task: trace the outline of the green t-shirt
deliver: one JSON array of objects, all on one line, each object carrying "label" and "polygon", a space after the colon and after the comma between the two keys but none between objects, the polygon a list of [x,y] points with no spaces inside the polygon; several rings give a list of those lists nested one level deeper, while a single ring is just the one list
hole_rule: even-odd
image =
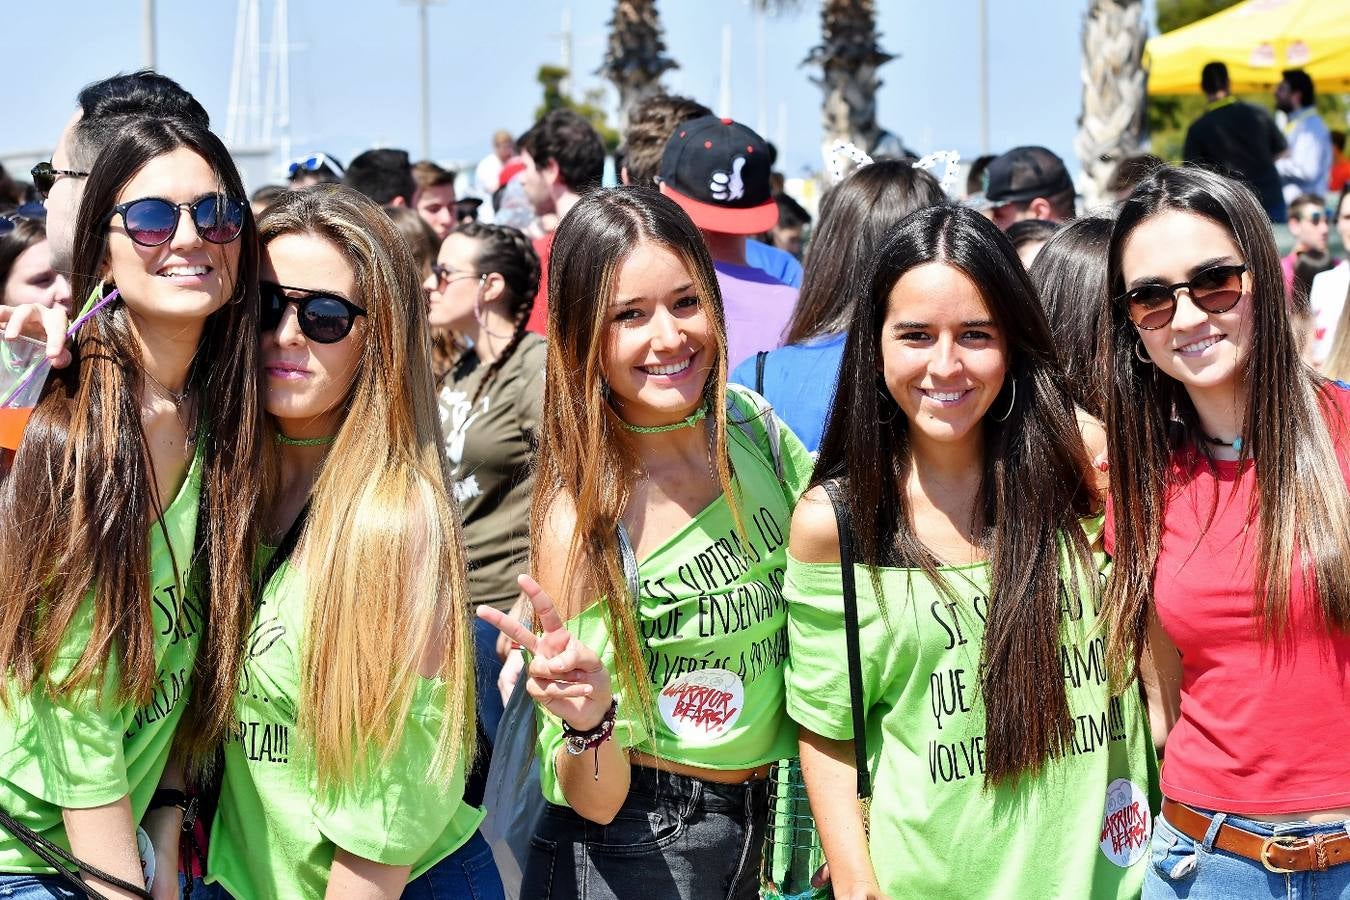
[{"label": "green t-shirt", "polygon": [[316,898],[324,895],[335,853],[339,847],[359,857],[387,865],[410,865],[413,879],[459,848],[476,832],[484,812],[464,803],[464,767],[462,761],[448,778],[432,769],[442,718],[445,683],[423,678],[417,687],[399,747],[389,761],[381,766],[378,754],[362,776],[337,790],[320,792],[304,746],[295,743],[301,642],[305,626],[304,580],[297,570],[283,563],[265,588],[248,642],[237,702],[238,730],[225,747],[225,765],[220,800],[210,839],[207,880],[219,882],[232,896],[251,900]]},{"label": "green t-shirt", "polygon": [[[971,899],[988,897],[1133,898],[1140,894],[1157,797],[1157,770],[1145,711],[1134,686],[1117,698],[1109,694],[1103,633],[1094,603],[1087,595],[1063,597],[1061,661],[1073,723],[1072,748],[1035,775],[985,791],[983,776],[985,717],[979,693],[979,672],[989,585],[986,563],[939,569],[959,598],[955,603],[935,588],[920,569],[882,568],[881,580],[889,626],[882,619],[868,568],[855,566],[869,762],[873,780],[870,828],[871,857],[881,888],[892,896]],[[786,673],[788,714],[805,728],[832,740],[853,738],[839,564],[805,564],[789,557],[785,588],[791,656]]]},{"label": "green t-shirt", "polygon": [[[116,696],[120,669],[116,659],[108,660],[101,683],[92,682],[61,699],[50,698],[41,683],[26,697],[11,693],[9,712],[0,711],[0,806],[26,825],[68,850],[61,809],[85,809],[109,804],[129,795],[134,822],[142,818],[169,758],[173,736],[186,704],[190,676],[198,649],[202,619],[201,603],[190,587],[189,571],[194,547],[202,474],[201,449],[193,458],[176,496],[164,511],[162,523],[170,538],[167,545],[159,522],[149,529],[148,551],[157,681],[150,703],[139,708]],[[95,612],[92,592],[68,626],[50,680],[56,682],[70,673],[90,640]],[[49,873],[53,870],[0,828],[0,872]]]},{"label": "green t-shirt", "polygon": [[[796,755],[796,728],[784,712],[783,666],[787,655],[786,610],[782,595],[787,539],[793,506],[810,478],[814,461],[786,425],[778,424],[783,480],[777,477],[762,419],[749,421],[754,441],[737,425],[728,426],[728,444],[745,536],[737,530],[726,495],[720,495],[639,564],[637,613],[648,677],[657,706],[644,716],[620,700],[615,738],[622,747],[635,747],[663,759],[711,769],[741,769]],[[557,779],[555,755],[562,745],[561,721],[542,710],[538,712],[541,785],[549,802],[567,805]],[[566,623],[573,636],[598,653],[618,685],[603,600],[592,605]],[[749,420],[752,408],[743,396],[735,396],[737,406]]]}]

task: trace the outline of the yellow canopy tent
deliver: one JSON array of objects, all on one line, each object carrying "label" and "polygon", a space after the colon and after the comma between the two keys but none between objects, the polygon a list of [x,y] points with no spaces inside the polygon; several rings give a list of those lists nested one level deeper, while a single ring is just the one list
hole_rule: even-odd
[{"label": "yellow canopy tent", "polygon": [[1149,70],[1149,94],[1199,93],[1201,70],[1206,63],[1217,61],[1227,64],[1233,92],[1254,92],[1272,88],[1280,81],[1282,69],[1301,68],[1311,76],[1318,91],[1350,91],[1350,0],[1246,0],[1209,17],[1148,40],[1143,61]]}]

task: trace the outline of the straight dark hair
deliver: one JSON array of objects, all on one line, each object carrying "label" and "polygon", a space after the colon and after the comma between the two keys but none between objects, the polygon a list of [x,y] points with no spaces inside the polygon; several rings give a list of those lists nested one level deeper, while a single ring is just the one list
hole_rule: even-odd
[{"label": "straight dark hair", "polygon": [[851,314],[852,293],[844,287],[860,282],[882,238],[889,229],[916,209],[948,202],[938,182],[929,173],[900,160],[882,160],[853,171],[825,196],[804,269],[803,284],[788,328],[785,343],[793,344],[843,331]]},{"label": "straight dark hair", "polygon": [[[1117,298],[1126,290],[1120,261],[1124,246],[1137,226],[1162,212],[1178,211],[1203,217],[1230,232],[1251,275],[1252,344],[1239,375],[1248,387],[1244,440],[1239,456],[1256,464],[1253,518],[1258,536],[1254,614],[1267,638],[1282,631],[1287,623],[1291,574],[1296,550],[1315,578],[1321,611],[1327,623],[1342,630],[1350,625],[1350,571],[1346,567],[1350,538],[1350,503],[1327,421],[1339,416],[1322,379],[1302,363],[1289,318],[1278,253],[1269,222],[1257,198],[1243,184],[1198,167],[1163,167],[1139,185],[1121,207],[1111,234],[1108,259],[1108,296]],[[1134,355],[1139,338],[1123,304],[1110,301],[1099,332],[1099,354],[1108,366],[1105,411],[1115,532],[1114,573],[1107,586],[1105,604],[1110,625],[1109,658],[1118,677],[1137,675],[1153,595],[1154,571],[1161,542],[1172,454],[1179,449],[1208,454],[1203,428],[1185,386]]]},{"label": "straight dark hair", "polygon": [[1103,380],[1096,356],[1096,341],[1099,322],[1106,299],[1106,254],[1112,226],[1112,219],[1094,216],[1081,218],[1061,226],[1040,250],[1027,271],[1039,294],[1067,375],[1070,390],[1078,406],[1095,417],[1102,416]]},{"label": "straight dark hair", "polygon": [[990,563],[991,593],[981,661],[980,690],[986,710],[986,785],[1035,771],[1070,745],[1072,725],[1060,660],[1061,592],[1096,591],[1091,551],[1080,519],[1093,513],[1097,498],[1086,478],[1089,464],[1049,329],[1034,290],[1009,241],[989,220],[964,207],[938,206],[914,212],[885,236],[858,294],[848,326],[837,397],[820,448],[814,483],[842,476],[859,561],[869,567],[877,597],[882,597],[879,567],[896,565],[921,569],[938,589],[952,596],[936,559],[915,532],[905,486],[912,462],[907,420],[879,377],[883,326],[892,289],[908,271],[935,262],[956,268],[972,280],[1008,343],[1007,382],[992,408],[1011,411],[1003,422],[987,415],[983,424],[983,457],[976,533]]},{"label": "straight dark hair", "polygon": [[[149,577],[149,529],[163,518],[164,499],[157,495],[140,414],[141,356],[125,306],[119,299],[84,324],[77,337],[71,366],[49,381],[0,496],[0,670],[26,693],[56,664],[63,636],[92,591],[92,634],[69,678],[44,688],[58,697],[99,678],[109,662],[115,665],[119,696],[140,704],[148,702],[157,684]],[[183,594],[184,614],[201,618],[201,639],[192,677],[192,699],[179,732],[184,748],[199,762],[215,749],[233,721],[240,658],[251,615],[250,580],[255,511],[261,477],[258,342],[258,253],[255,222],[247,204],[232,297],[208,317],[186,381],[198,399],[198,435],[204,462],[193,559],[174,560],[190,577],[200,610]],[[98,157],[85,189],[76,223],[73,291],[82,300],[97,289],[108,258],[109,218],[123,188],[146,164],[177,149],[191,149],[213,167],[221,193],[244,201],[245,189],[223,143],[203,125],[182,119],[144,119],[125,125]]]}]

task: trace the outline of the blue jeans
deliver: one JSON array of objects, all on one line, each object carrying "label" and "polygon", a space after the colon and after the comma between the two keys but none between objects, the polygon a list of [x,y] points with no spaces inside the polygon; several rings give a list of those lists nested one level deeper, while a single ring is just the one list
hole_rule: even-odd
[{"label": "blue jeans", "polygon": [[[504,889],[489,845],[479,832],[475,832],[468,842],[409,883],[402,894],[403,900],[504,900]],[[193,900],[229,900],[229,895],[217,884],[205,884],[198,879],[194,883]],[[43,894],[34,896],[45,898],[50,895]],[[68,895],[56,895],[64,898]]]},{"label": "blue jeans", "polygon": [[549,804],[533,838],[523,874],[520,897],[525,900],[757,900],[768,809],[768,783],[763,781],[726,785],[633,765],[629,793],[613,821],[606,826],[590,822],[567,807]]},{"label": "blue jeans", "polygon": [[475,663],[477,676],[476,683],[477,712],[489,745],[494,741],[505,707],[496,683],[502,668],[502,663],[497,654],[496,643],[499,633],[495,627],[480,619],[474,618]]},{"label": "blue jeans", "polygon": [[1247,898],[1287,898],[1291,900],[1350,900],[1350,863],[1344,863],[1320,872],[1271,873],[1261,863],[1217,849],[1214,844],[1220,825],[1225,823],[1262,836],[1308,837],[1317,834],[1346,834],[1350,825],[1347,821],[1315,825],[1296,823],[1267,824],[1231,815],[1204,811],[1213,816],[1206,838],[1198,842],[1178,832],[1160,814],[1156,819],[1150,850],[1151,865],[1146,873],[1143,894],[1144,900],[1170,900],[1175,897],[1193,900],[1243,900]]},{"label": "blue jeans", "polygon": [[64,881],[56,876],[21,874],[0,874],[0,898],[7,900],[78,900],[81,896],[66,887]]}]

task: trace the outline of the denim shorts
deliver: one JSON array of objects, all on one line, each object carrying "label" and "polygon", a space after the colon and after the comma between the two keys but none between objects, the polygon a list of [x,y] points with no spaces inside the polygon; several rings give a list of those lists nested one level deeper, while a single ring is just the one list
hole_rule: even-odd
[{"label": "denim shorts", "polygon": [[759,878],[768,805],[768,784],[764,781],[725,785],[633,765],[629,793],[614,820],[606,826],[590,822],[564,806],[549,805],[532,840],[521,887],[521,897],[533,900],[614,900],[639,897],[645,900],[756,900],[759,895]]},{"label": "denim shorts", "polygon": [[1264,823],[1228,814],[1199,810],[1213,818],[1205,840],[1196,841],[1173,828],[1162,815],[1156,817],[1150,852],[1151,865],[1145,874],[1143,900],[1170,900],[1175,897],[1193,900],[1245,900],[1249,898],[1287,898],[1291,900],[1350,900],[1350,863],[1344,863],[1320,872],[1271,873],[1259,862],[1218,849],[1214,844],[1220,824],[1225,823],[1262,836],[1302,837],[1350,833],[1350,821],[1319,824],[1299,823]]},{"label": "denim shorts", "polygon": [[[475,832],[468,842],[409,883],[402,894],[403,900],[504,900],[504,889],[490,847],[480,832]],[[229,896],[219,884],[205,884],[199,879],[194,879],[193,900],[229,900]],[[184,883],[180,874],[180,888]]]},{"label": "denim shorts", "polygon": [[0,873],[0,900],[81,900],[83,895],[77,894],[67,887],[64,880],[55,876],[18,873]]}]

